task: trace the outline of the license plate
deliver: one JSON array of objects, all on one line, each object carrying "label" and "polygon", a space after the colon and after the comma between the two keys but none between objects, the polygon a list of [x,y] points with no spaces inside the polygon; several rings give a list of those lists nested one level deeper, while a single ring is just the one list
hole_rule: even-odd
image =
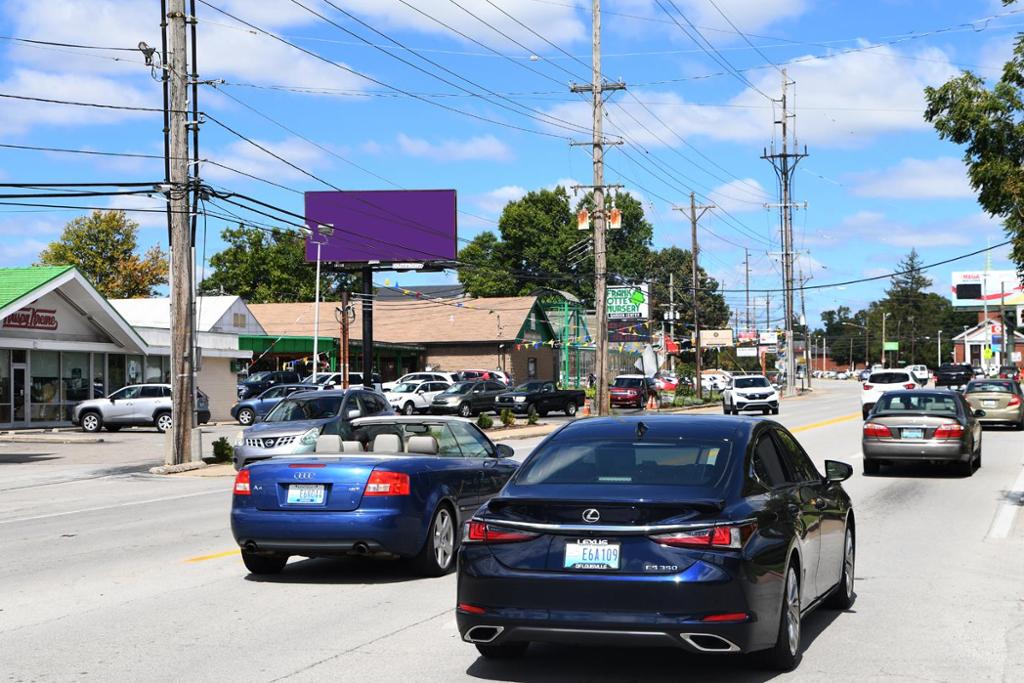
[{"label": "license plate", "polygon": [[982,402],[984,407],[996,407],[997,405],[997,401],[995,400],[983,400]]},{"label": "license plate", "polygon": [[292,504],[322,504],[324,501],[324,486],[317,484],[294,484],[288,486],[287,497],[287,503]]},{"label": "license plate", "polygon": [[566,543],[563,568],[571,569],[618,570],[620,561],[620,543],[610,543],[606,540],[585,539],[577,542]]},{"label": "license plate", "polygon": [[901,435],[902,439],[924,439],[924,429],[903,429]]}]

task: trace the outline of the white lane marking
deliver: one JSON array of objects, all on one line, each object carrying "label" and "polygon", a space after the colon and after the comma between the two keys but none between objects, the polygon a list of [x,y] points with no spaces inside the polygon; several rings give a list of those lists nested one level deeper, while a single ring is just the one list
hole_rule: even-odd
[{"label": "white lane marking", "polygon": [[1000,503],[987,536],[988,539],[997,540],[1008,538],[1018,512],[1022,506],[1018,501],[1024,500],[1024,468],[1022,468],[1015,481],[1010,491],[1006,494],[1006,498]]},{"label": "white lane marking", "polygon": [[25,517],[4,520],[0,520],[0,525],[60,517],[126,507],[176,500],[204,495],[217,494],[227,495],[229,490],[220,490],[197,492],[172,496],[168,496],[137,501],[133,501],[70,511]]}]

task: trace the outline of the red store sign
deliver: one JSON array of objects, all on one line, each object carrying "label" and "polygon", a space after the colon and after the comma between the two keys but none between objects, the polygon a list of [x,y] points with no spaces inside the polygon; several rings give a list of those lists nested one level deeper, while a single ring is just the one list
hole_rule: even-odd
[{"label": "red store sign", "polygon": [[58,330],[58,322],[55,309],[45,309],[30,307],[25,307],[3,319],[3,328],[46,330],[53,331]]}]

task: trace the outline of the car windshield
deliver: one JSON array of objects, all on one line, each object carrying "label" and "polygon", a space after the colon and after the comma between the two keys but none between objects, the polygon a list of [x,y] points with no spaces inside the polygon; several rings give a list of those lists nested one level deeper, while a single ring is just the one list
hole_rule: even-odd
[{"label": "car windshield", "polygon": [[895,384],[906,383],[910,381],[909,376],[903,372],[878,372],[871,374],[868,381],[872,384]]},{"label": "car windshield", "polygon": [[769,387],[770,385],[767,379],[762,377],[741,377],[734,380],[734,387],[739,389],[742,388],[758,388]]},{"label": "car windshield", "polygon": [[391,390],[392,393],[411,393],[415,391],[418,386],[420,386],[420,383],[400,383],[393,387]]},{"label": "car windshield", "polygon": [[984,381],[979,382],[975,381],[968,384],[965,393],[1013,393],[1010,382]]},{"label": "car windshield", "polygon": [[339,396],[323,396],[304,398],[289,398],[279,403],[266,417],[265,422],[285,422],[335,417],[339,412],[343,397]]},{"label": "car windshield", "polygon": [[902,394],[891,394],[883,395],[875,409],[875,413],[902,412],[918,412],[933,413],[956,414],[957,410],[956,400],[953,395],[948,395],[920,392]]},{"label": "car windshield", "polygon": [[270,372],[266,371],[262,371],[249,376],[243,383],[248,384],[257,383],[262,382],[269,378]]},{"label": "car windshield", "polygon": [[541,390],[546,382],[531,381],[523,383],[515,387],[515,391],[526,392],[536,392]]},{"label": "car windshield", "polygon": [[468,393],[478,382],[460,382],[451,386],[443,392],[443,394],[458,395]]},{"label": "car windshield", "polygon": [[635,388],[643,386],[643,378],[638,378],[616,377],[612,386],[622,388]]},{"label": "car windshield", "polygon": [[541,485],[666,485],[721,490],[726,482],[733,442],[725,440],[683,440],[631,442],[554,439],[540,448],[518,472],[515,482],[518,486]]}]

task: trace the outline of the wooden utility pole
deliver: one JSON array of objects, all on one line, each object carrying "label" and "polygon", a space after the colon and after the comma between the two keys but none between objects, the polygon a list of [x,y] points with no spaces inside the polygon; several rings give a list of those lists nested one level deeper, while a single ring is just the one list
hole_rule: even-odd
[{"label": "wooden utility pole", "polygon": [[[166,73],[169,91],[169,156],[170,186],[167,193],[170,206],[170,270],[171,326],[172,448],[171,459],[174,464],[191,462],[191,439],[194,397],[193,393],[195,352],[191,316],[193,296],[192,287],[192,237],[189,218],[189,153],[188,132],[190,123],[187,116],[189,79],[186,31],[188,20],[184,0],[168,0],[166,18],[168,35],[169,51]],[[190,125],[199,125],[197,120]]]},{"label": "wooden utility pole", "polygon": [[746,330],[751,330],[752,320],[751,312],[750,289],[750,276],[749,253],[748,249],[744,247],[745,261],[745,285],[746,307]]},{"label": "wooden utility pole", "polygon": [[598,416],[611,414],[608,398],[608,363],[606,230],[607,226],[604,196],[603,160],[604,146],[611,143],[603,139],[603,92],[626,89],[624,83],[606,83],[601,72],[601,17],[600,0],[592,0],[592,80],[590,84],[573,84],[570,89],[575,93],[590,92],[592,97],[593,135],[591,141],[585,144],[593,148],[593,177],[595,285],[596,332],[595,337],[595,373],[596,377],[595,412]]},{"label": "wooden utility pole", "polygon": [[[697,228],[699,219],[709,210],[716,207],[712,205],[696,205],[695,194],[691,191],[689,211],[691,226],[691,279],[694,331],[695,371],[695,388],[698,398],[702,398],[702,364],[700,340],[700,319],[698,301],[699,281],[698,274],[699,246]],[[684,211],[686,209],[673,206],[674,210]]]},{"label": "wooden utility pole", "polygon": [[341,293],[341,335],[340,342],[341,346],[340,353],[340,370],[342,374],[342,386],[345,390],[349,388],[349,338],[350,334],[349,329],[350,325],[349,320],[349,295],[347,281]]}]

